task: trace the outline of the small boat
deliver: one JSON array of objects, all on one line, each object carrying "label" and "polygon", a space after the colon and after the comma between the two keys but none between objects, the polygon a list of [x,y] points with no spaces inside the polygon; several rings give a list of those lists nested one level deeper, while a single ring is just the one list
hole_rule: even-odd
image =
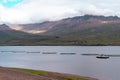
[{"label": "small boat", "polygon": [[85,53],[80,55],[87,56],[96,56],[96,58],[101,59],[107,59],[111,57],[120,57],[120,54],[102,54],[90,53]]},{"label": "small boat", "polygon": [[96,56],[96,58],[104,59],[108,59],[109,57],[110,56],[103,54],[99,54],[101,55]]}]

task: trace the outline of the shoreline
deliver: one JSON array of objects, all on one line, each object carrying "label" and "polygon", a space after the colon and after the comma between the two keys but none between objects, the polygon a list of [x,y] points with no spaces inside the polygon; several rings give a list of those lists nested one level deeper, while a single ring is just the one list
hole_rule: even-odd
[{"label": "shoreline", "polygon": [[28,69],[20,68],[12,68],[4,67],[0,67],[0,80],[99,80],[91,77],[87,77],[75,75],[62,73],[52,72],[45,71],[39,70]]}]

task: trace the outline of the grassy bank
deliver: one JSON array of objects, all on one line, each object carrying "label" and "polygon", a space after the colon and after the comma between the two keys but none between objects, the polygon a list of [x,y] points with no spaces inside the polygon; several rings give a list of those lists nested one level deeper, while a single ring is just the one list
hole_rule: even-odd
[{"label": "grassy bank", "polygon": [[77,76],[73,75],[65,74],[57,73],[44,71],[36,70],[27,69],[17,68],[11,68],[9,69],[16,70],[30,73],[37,75],[43,76],[46,77],[55,78],[57,80],[94,80],[96,79],[92,79],[84,77]]}]

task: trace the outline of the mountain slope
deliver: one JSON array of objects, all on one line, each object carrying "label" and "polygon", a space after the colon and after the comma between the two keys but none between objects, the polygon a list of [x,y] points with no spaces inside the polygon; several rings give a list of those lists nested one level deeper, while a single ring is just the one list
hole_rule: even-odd
[{"label": "mountain slope", "polygon": [[51,35],[56,34],[62,34],[74,32],[79,31],[81,30],[90,28],[95,27],[102,26],[108,24],[108,25],[111,24],[115,24],[120,23],[120,18],[116,16],[107,16],[109,17],[101,16],[86,15],[84,16],[79,16],[71,18],[67,18],[62,20],[54,21],[48,21],[41,23],[28,24],[20,25],[16,26],[19,27],[19,30],[27,32],[31,32],[32,34],[32,31],[38,33],[49,34],[53,34]]},{"label": "mountain slope", "polygon": [[[49,21],[41,23],[29,24],[19,25],[21,31],[29,32],[31,31],[36,32],[39,37],[39,40],[37,37],[32,39],[36,39],[34,44],[41,45],[120,45],[120,18],[116,16],[107,16],[109,17],[102,16],[86,15],[84,16],[79,16],[71,18],[67,18],[62,20],[54,21]],[[38,35],[47,36],[43,39]]]},{"label": "mountain slope", "polygon": [[120,19],[117,17],[110,17],[112,16],[108,17],[100,16],[84,15],[86,16],[76,17],[70,18],[61,20],[60,22],[59,20],[59,23],[51,29],[45,32],[45,33],[50,34],[54,34],[61,35],[70,34],[76,32],[81,32],[81,30],[84,30],[92,28],[96,28],[101,27],[108,26],[112,24],[114,25],[115,24],[119,24],[120,23]]},{"label": "mountain slope", "polygon": [[1,26],[0,24],[0,46],[4,45],[8,46],[9,45],[38,45],[42,44],[38,42],[49,40],[51,40],[55,38],[54,36],[47,36],[37,35],[31,34],[16,30],[12,29],[7,25],[6,24],[2,24]]},{"label": "mountain slope", "polygon": [[0,27],[0,31],[11,30],[12,30],[10,27],[5,24],[1,24]]},{"label": "mountain slope", "polygon": [[28,37],[29,35],[29,34],[21,31],[17,31],[12,29],[7,25],[6,24],[2,24],[1,26],[0,24],[0,45],[6,45],[13,44],[14,46],[14,43],[18,43],[20,41],[25,37]]}]

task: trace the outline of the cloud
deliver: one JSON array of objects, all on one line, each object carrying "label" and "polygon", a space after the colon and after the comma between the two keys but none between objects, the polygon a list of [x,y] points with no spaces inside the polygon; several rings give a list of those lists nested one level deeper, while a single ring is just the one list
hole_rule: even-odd
[{"label": "cloud", "polygon": [[24,0],[24,1],[18,4],[13,7],[9,8],[3,7],[5,6],[0,5],[0,23],[4,23],[17,24],[34,23],[38,22],[42,22],[48,20],[57,20],[69,17],[77,16],[87,14],[104,15],[114,15],[118,14],[119,16],[119,12],[116,12],[116,14],[113,7],[113,9],[111,8],[106,8],[103,6],[101,6],[97,4],[92,4],[94,3],[89,1],[87,2],[80,0],[58,0],[60,1],[56,0]]},{"label": "cloud", "polygon": [[83,14],[87,14],[98,15],[103,15],[107,16],[114,15],[114,11],[109,9],[100,8],[93,5],[88,5],[88,7],[83,8],[80,10]]}]

